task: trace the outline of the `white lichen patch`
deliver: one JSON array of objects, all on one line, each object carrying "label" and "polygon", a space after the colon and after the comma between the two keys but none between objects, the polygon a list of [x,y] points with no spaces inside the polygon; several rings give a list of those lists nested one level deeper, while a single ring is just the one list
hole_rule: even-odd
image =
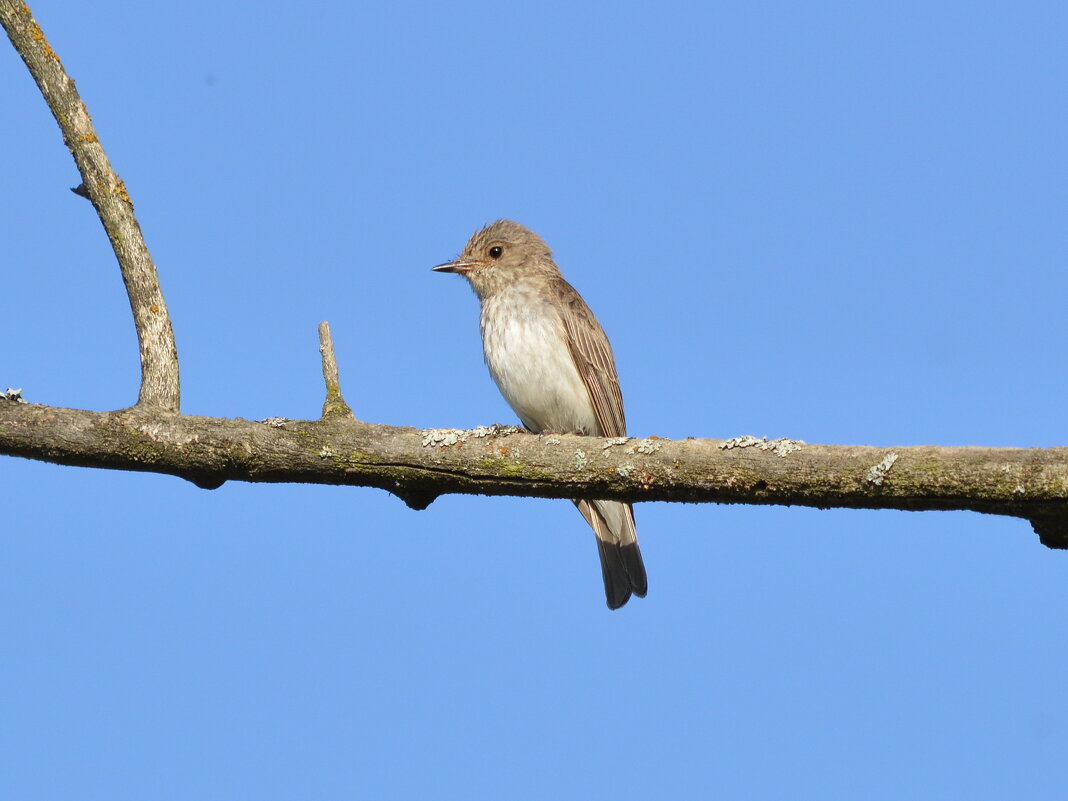
[{"label": "white lichen patch", "polygon": [[[136,429],[138,433],[155,441],[171,443],[181,447],[200,441],[199,435],[188,432],[174,431],[167,420],[150,419],[145,421]],[[247,441],[242,444],[246,452],[251,453],[251,446]]]},{"label": "white lichen patch", "polygon": [[470,438],[479,438],[520,433],[524,430],[516,426],[492,425],[494,426],[480,426],[470,430],[450,429],[431,429],[425,430],[421,441],[422,447],[436,447],[443,448],[465,442]]},{"label": "white lichen patch", "polygon": [[588,466],[589,462],[586,452],[578,448],[575,452],[575,459],[574,461],[575,469],[582,470]]},{"label": "white lichen patch", "polygon": [[767,441],[766,438],[760,439],[754,436],[748,435],[742,436],[729,439],[719,445],[720,449],[730,450],[730,449],[751,447]]},{"label": "white lichen patch", "polygon": [[877,486],[882,486],[884,481],[898,457],[897,453],[890,452],[877,464],[869,467],[867,475],[867,481]]},{"label": "white lichen patch", "polygon": [[616,467],[615,472],[619,475],[624,478],[629,478],[635,468],[631,465],[625,464]]},{"label": "white lichen patch", "polygon": [[746,448],[755,447],[763,451],[772,451],[776,456],[784,457],[794,452],[800,451],[806,443],[800,440],[793,440],[786,438],[781,438],[769,441],[766,437],[759,438],[749,435],[728,439],[719,445],[720,449],[729,450],[737,448]]},{"label": "white lichen patch", "polygon": [[630,441],[629,437],[624,436],[609,439],[601,446],[602,450],[606,450],[614,446],[623,445]]},{"label": "white lichen patch", "polygon": [[633,449],[633,452],[647,455],[651,455],[661,448],[661,444],[657,440],[650,438],[641,440]]},{"label": "white lichen patch", "polygon": [[464,434],[461,430],[451,429],[429,429],[424,431],[421,443],[423,447],[429,447],[434,446],[443,448],[453,445],[467,438],[461,435]]},{"label": "white lichen patch", "polygon": [[6,400],[18,403],[28,403],[22,396],[23,389],[19,388],[9,388],[4,392],[0,392],[0,399]]},{"label": "white lichen patch", "polygon": [[261,423],[270,426],[268,427],[282,428],[289,420],[288,418],[280,417],[271,417],[258,421]]},{"label": "white lichen patch", "polygon": [[557,437],[551,436],[545,439],[545,443],[552,446],[559,445],[562,441]]},{"label": "white lichen patch", "polygon": [[775,446],[770,449],[778,456],[784,457],[793,452],[800,451],[805,443],[802,441],[797,441],[784,438],[780,438],[768,444]]},{"label": "white lichen patch", "polygon": [[335,456],[334,452],[329,445],[324,445],[321,449],[318,454],[320,458],[329,458]]}]

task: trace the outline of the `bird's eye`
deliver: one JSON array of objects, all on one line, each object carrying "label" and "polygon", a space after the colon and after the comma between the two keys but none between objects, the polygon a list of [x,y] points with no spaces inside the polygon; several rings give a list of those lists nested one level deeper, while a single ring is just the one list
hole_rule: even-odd
[{"label": "bird's eye", "polygon": [[498,259],[502,256],[503,252],[503,248],[498,245],[490,248],[488,252],[491,258]]}]

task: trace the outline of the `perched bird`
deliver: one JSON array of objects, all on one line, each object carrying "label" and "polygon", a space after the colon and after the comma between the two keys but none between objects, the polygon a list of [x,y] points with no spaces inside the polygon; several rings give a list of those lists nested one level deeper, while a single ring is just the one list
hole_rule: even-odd
[{"label": "perched bird", "polygon": [[[626,434],[623,404],[612,352],[604,331],[577,291],[563,278],[547,245],[536,233],[513,221],[498,220],[474,234],[456,260],[432,268],[436,271],[457,273],[467,278],[481,303],[480,325],[486,365],[503,396],[527,428],[536,433],[576,433],[617,438]],[[648,588],[646,574],[637,540],[632,505],[613,501],[573,501],[596,534],[608,607],[616,610],[633,595],[644,597]]]}]

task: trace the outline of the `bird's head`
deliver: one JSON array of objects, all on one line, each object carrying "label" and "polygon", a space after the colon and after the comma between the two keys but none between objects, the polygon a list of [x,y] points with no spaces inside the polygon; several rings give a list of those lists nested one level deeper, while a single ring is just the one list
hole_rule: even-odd
[{"label": "bird's head", "polygon": [[453,261],[433,267],[433,271],[457,273],[466,277],[478,296],[483,299],[525,278],[548,272],[557,273],[550,249],[536,233],[517,223],[509,220],[498,220],[473,235],[459,256]]}]

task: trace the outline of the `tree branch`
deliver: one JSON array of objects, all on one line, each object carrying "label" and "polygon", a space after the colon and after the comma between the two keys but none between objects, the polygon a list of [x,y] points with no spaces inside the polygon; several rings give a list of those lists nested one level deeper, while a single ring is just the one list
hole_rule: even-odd
[{"label": "tree branch", "polygon": [[15,0],[0,0],[0,22],[32,75],[62,131],[64,141],[73,155],[83,182],[77,191],[90,199],[112,244],[128,294],[139,341],[142,377],[138,405],[171,412],[179,411],[180,397],[178,359],[172,326],[154,265],[133,212],[133,205],[123,182],[113,170],[96,134],[91,118],[75,87],[26,4]]},{"label": "tree branch", "polygon": [[421,430],[372,424],[330,415],[317,421],[272,420],[260,423],[237,419],[160,415],[136,408],[117,412],[71,410],[0,400],[0,452],[59,464],[164,473],[182,477],[204,486],[217,486],[224,481],[295,482],[376,487],[392,492],[419,509],[446,493],[566,498],[766,504],[905,510],[967,510],[1032,519],[1045,543],[1057,548],[1060,535],[1051,526],[1068,512],[1068,448],[1028,449],[956,447],[894,447],[811,445],[787,440],[769,441],[746,437],[729,440],[606,439],[568,435],[532,435],[514,427]]},{"label": "tree branch", "polygon": [[322,358],[322,369],[326,390],[326,397],[324,401],[322,413],[322,417],[340,417],[354,419],[354,414],[341,395],[339,373],[330,330],[329,323],[324,321],[319,326],[320,351]]}]

